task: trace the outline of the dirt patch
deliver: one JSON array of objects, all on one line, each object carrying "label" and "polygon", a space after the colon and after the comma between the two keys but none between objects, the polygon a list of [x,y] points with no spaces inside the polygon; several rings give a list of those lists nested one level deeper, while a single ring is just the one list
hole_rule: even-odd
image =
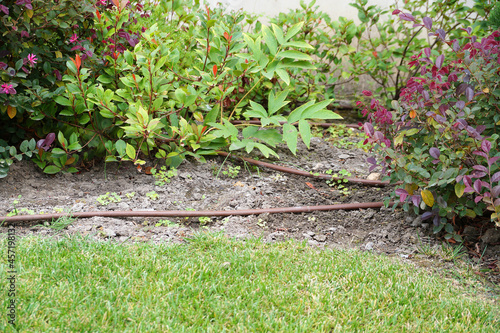
[{"label": "dirt patch", "polygon": [[[15,163],[7,177],[0,180],[0,214],[5,215],[14,209],[13,201],[22,196],[15,208],[23,214],[32,213],[67,211],[79,212],[101,210],[229,210],[382,201],[392,189],[355,185],[349,185],[343,189],[330,186],[324,181],[253,167],[220,157],[214,157],[202,164],[188,159],[179,167],[177,176],[172,177],[170,183],[160,186],[156,184],[153,176],[138,172],[133,165],[112,163],[97,165],[78,174],[47,175],[39,171],[35,165],[27,162]],[[311,246],[331,248],[358,248],[409,259],[416,256],[422,248],[441,248],[442,242],[431,234],[429,224],[402,211],[382,208],[346,211],[341,210],[294,214],[264,214],[253,216],[233,216],[215,219],[183,218],[108,218],[98,217],[78,219],[61,231],[55,230],[42,222],[17,224],[16,232],[20,235],[49,235],[80,234],[99,239],[111,239],[121,242],[144,241],[179,243],[198,229],[218,231],[239,239],[256,236],[271,242],[292,238],[307,241]],[[310,150],[300,145],[298,156],[293,156],[284,148],[279,151],[281,158],[269,162],[314,172],[324,172],[331,170],[334,174],[346,169],[354,177],[366,178],[369,174],[366,159],[370,154],[358,149],[341,149],[320,138],[313,138]],[[481,240],[486,231],[472,228],[468,236],[469,254],[481,254],[483,262],[497,279],[500,245],[488,238],[488,244]],[[234,179],[221,172],[237,166],[241,167]],[[219,177],[214,176],[222,165]],[[7,233],[4,225],[0,232]],[[264,158],[254,154],[252,158]]]}]

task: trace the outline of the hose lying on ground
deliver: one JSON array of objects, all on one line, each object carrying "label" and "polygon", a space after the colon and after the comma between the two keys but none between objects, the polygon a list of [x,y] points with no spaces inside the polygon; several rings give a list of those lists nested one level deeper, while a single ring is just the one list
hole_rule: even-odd
[{"label": "hose lying on ground", "polygon": [[31,215],[1,216],[0,219],[4,223],[8,223],[24,221],[51,220],[67,216],[75,218],[106,217],[205,217],[233,216],[252,215],[256,215],[268,213],[272,214],[279,213],[297,213],[317,211],[342,210],[348,210],[374,208],[380,208],[384,206],[383,202],[369,202],[365,203],[353,203],[330,205],[306,206],[257,209],[234,210],[224,211],[186,211],[182,210],[162,211],[101,211],[81,212],[59,213]]}]

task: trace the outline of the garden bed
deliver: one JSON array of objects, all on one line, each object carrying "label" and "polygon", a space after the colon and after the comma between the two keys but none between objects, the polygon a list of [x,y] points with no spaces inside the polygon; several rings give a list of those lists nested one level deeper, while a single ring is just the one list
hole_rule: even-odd
[{"label": "garden bed", "polygon": [[[0,179],[0,211],[2,216],[16,208],[20,214],[39,213],[101,211],[118,210],[125,211],[164,210],[233,210],[383,201],[393,188],[345,184],[345,188],[331,187],[324,181],[250,166],[220,156],[209,159],[207,163],[199,163],[193,160],[185,160],[178,169],[178,174],[167,179],[171,182],[159,186],[153,176],[137,170],[131,163],[112,163],[91,166],[76,174],[45,175],[32,163],[24,161],[13,165],[7,178]],[[122,242],[140,242],[144,241],[180,243],[199,230],[219,231],[233,238],[261,237],[268,242],[282,241],[292,238],[305,241],[312,246],[322,248],[358,248],[427,264],[436,258],[452,260],[459,257],[451,249],[446,253],[447,246],[434,236],[428,223],[397,209],[376,209],[321,211],[306,213],[288,213],[210,218],[147,218],[141,217],[119,218],[98,217],[77,219],[67,226],[41,221],[16,223],[16,234],[21,235],[57,236],[77,234],[86,235],[95,239]],[[280,159],[269,162],[307,171],[340,173],[343,169],[354,177],[365,178],[369,176],[367,158],[370,154],[360,149],[334,146],[341,138],[326,140],[317,137],[312,139],[311,150],[299,145],[299,153],[294,157],[285,149],[279,149]],[[498,281],[498,261],[500,255],[497,230],[467,228],[468,234],[463,235],[466,240],[462,253],[467,253],[476,264],[482,255],[479,267],[485,268],[490,280]],[[232,170],[235,177],[231,178],[227,173]],[[6,233],[5,224],[0,232]]]}]

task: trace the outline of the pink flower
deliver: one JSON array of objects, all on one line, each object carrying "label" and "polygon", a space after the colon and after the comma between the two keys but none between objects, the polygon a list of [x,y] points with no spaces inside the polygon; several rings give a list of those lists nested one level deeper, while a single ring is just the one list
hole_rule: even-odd
[{"label": "pink flower", "polygon": [[369,97],[372,96],[372,92],[367,90],[363,90],[362,92],[365,96]]},{"label": "pink flower", "polygon": [[70,39],[70,43],[74,43],[78,41],[78,37],[76,33],[72,35]]},{"label": "pink flower", "polygon": [[35,67],[34,66],[37,62],[38,59],[37,58],[35,54],[29,54],[27,58],[28,62],[29,62],[31,67]]},{"label": "pink flower", "polygon": [[1,87],[0,93],[11,94],[16,94],[16,90],[14,89],[12,84],[10,84],[4,83],[6,84],[2,84]]}]

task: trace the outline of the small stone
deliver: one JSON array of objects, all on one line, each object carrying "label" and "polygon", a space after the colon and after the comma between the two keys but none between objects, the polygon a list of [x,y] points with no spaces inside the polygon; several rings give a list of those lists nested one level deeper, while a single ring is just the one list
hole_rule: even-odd
[{"label": "small stone", "polygon": [[492,228],[490,229],[488,229],[481,238],[482,241],[487,244],[491,244],[500,242],[500,229]]},{"label": "small stone", "polygon": [[119,202],[117,206],[118,206],[119,209],[124,210],[128,210],[130,206],[125,202]]},{"label": "small stone", "polygon": [[346,159],[351,158],[351,155],[347,154],[341,154],[337,157],[340,159]]},{"label": "small stone", "polygon": [[365,250],[369,251],[373,249],[374,247],[374,243],[372,242],[368,242],[365,246]]},{"label": "small stone", "polygon": [[363,218],[364,220],[368,220],[372,218],[375,214],[375,211],[371,209],[368,209],[364,215]]},{"label": "small stone", "polygon": [[367,176],[367,180],[376,180],[376,181],[380,180],[381,176],[381,174],[379,173],[372,173]]},{"label": "small stone", "polygon": [[308,243],[308,245],[313,246],[319,246],[319,242],[318,242],[314,240],[309,240]]},{"label": "small stone", "polygon": [[416,217],[412,222],[411,225],[414,227],[418,227],[422,226],[422,220],[420,216]]},{"label": "small stone", "polygon": [[103,230],[102,231],[105,237],[111,238],[116,236],[116,232],[115,231],[111,229],[106,228]]},{"label": "small stone", "polygon": [[280,241],[285,241],[287,238],[286,234],[282,232],[272,232],[274,233],[270,233],[266,238],[266,240],[269,244],[269,242]]},{"label": "small stone", "polygon": [[192,198],[197,201],[202,200],[203,195],[201,193],[197,192],[193,194]]},{"label": "small stone", "polygon": [[423,229],[427,229],[429,227],[429,223],[422,223],[421,226]]},{"label": "small stone", "polygon": [[311,231],[308,231],[303,234],[306,235],[309,237],[313,237],[315,236],[315,232]]},{"label": "small stone", "polygon": [[315,170],[324,169],[325,167],[325,165],[324,164],[320,162],[320,163],[315,164],[312,169]]},{"label": "small stone", "polygon": [[327,238],[327,236],[325,235],[317,235],[313,238],[317,241],[320,242],[325,242]]}]

